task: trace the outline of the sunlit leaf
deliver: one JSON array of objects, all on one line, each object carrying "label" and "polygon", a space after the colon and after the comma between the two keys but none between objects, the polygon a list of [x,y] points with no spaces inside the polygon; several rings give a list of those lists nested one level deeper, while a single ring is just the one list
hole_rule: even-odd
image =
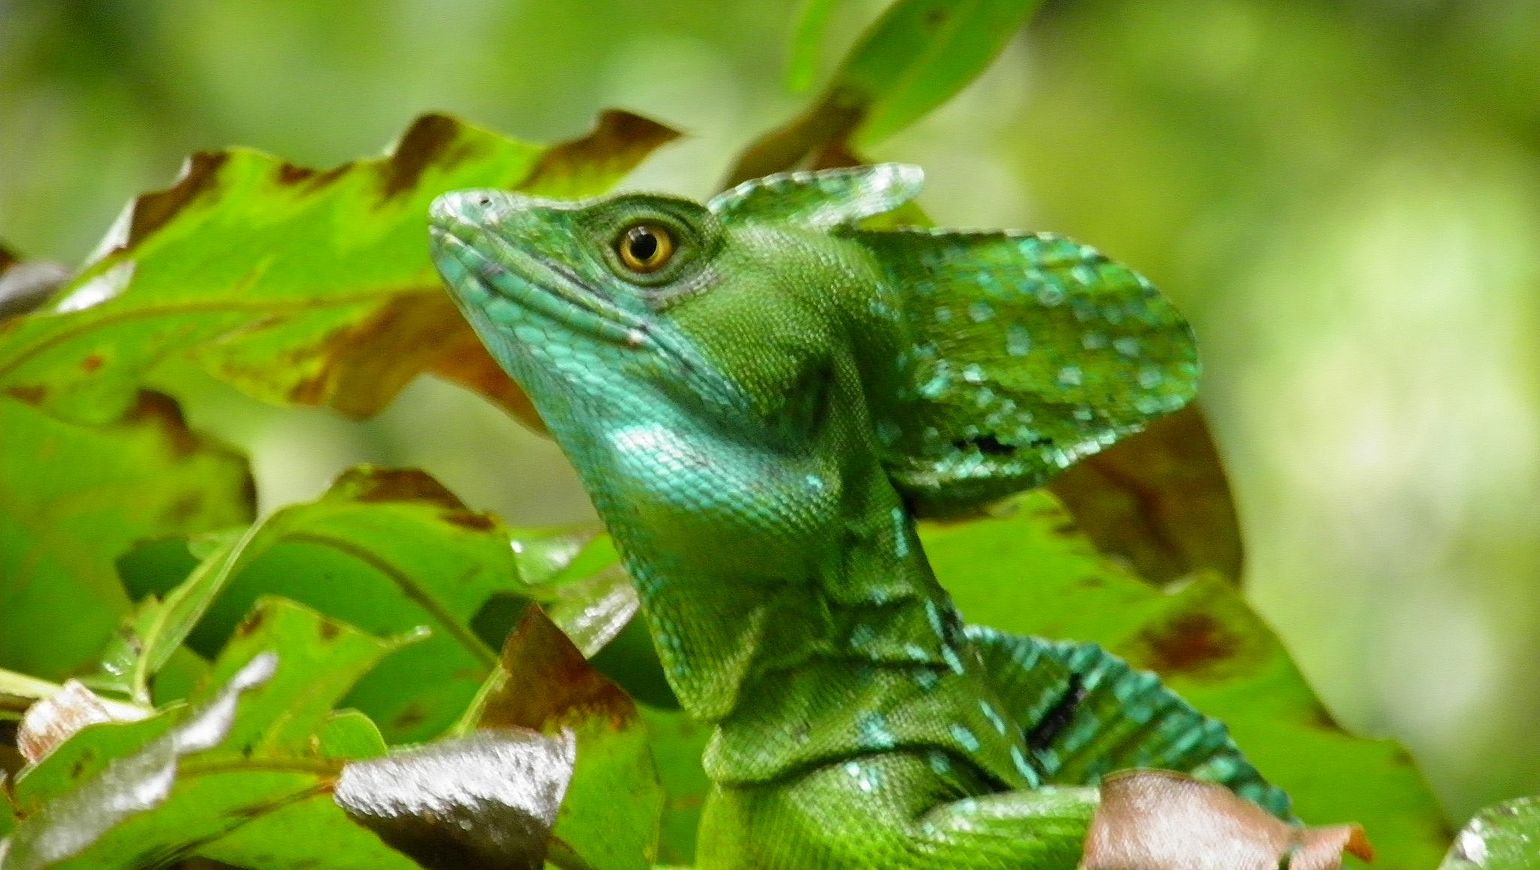
[{"label": "sunlit leaf", "polygon": [[1333,722],[1273,634],[1220,576],[1206,573],[1167,593],[1146,583],[1075,531],[1067,513],[1049,494],[1037,492],[1016,500],[1010,516],[924,528],[922,536],[938,575],[969,622],[1047,638],[1097,642],[1136,667],[1151,670],[1200,711],[1225,723],[1237,745],[1262,774],[1292,797],[1295,811],[1306,822],[1359,822],[1378,847],[1386,867],[1422,867],[1435,865],[1448,840],[1440,809],[1405,750],[1392,742],[1349,736]]},{"label": "sunlit leaf", "polygon": [[188,429],[175,402],[160,394],[140,392],[118,422],[99,427],[62,421],[24,399],[0,392],[0,541],[0,665],[40,677],[58,678],[82,666],[102,650],[130,606],[114,572],[114,559],[138,539],[171,534],[185,534],[247,522],[253,511],[252,485],[245,460],[229,448]]},{"label": "sunlit leaf", "polygon": [[478,727],[518,727],[546,734],[574,734],[577,748],[575,769],[555,824],[553,853],[574,855],[585,866],[601,870],[648,867],[655,853],[664,796],[649,747],[647,730],[633,701],[612,682],[593,669],[573,642],[536,607],[530,607],[504,646],[498,667],[475,711]]},{"label": "sunlit leaf", "polygon": [[547,615],[587,657],[592,657],[623,630],[639,609],[639,601],[629,576],[619,562],[611,540],[595,528],[578,531],[543,535],[522,531],[514,532],[514,548],[524,586],[522,594],[541,604]]},{"label": "sunlit leaf", "polygon": [[[269,655],[254,660],[201,710],[131,753],[119,755],[87,776],[73,775],[78,759],[65,776],[79,785],[45,802],[21,820],[7,843],[6,868],[18,870],[47,867],[140,868],[172,856],[178,846],[236,825],[240,813],[281,802],[312,788],[312,776],[292,773],[265,773],[249,778],[239,790],[215,787],[219,774],[194,782],[178,781],[180,759],[217,747],[235,719],[239,695],[270,678],[277,658]],[[120,729],[144,733],[150,721],[123,726],[97,725],[81,732],[67,745],[87,742]],[[18,782],[18,797],[32,775],[47,776],[47,771],[71,762],[62,752],[55,752]],[[169,813],[163,811],[179,785],[179,799]]]},{"label": "sunlit leaf", "polygon": [[1482,809],[1457,835],[1439,870],[1531,870],[1540,858],[1540,797],[1523,797]]},{"label": "sunlit leaf", "polygon": [[442,366],[444,373],[473,386],[491,386],[492,397],[519,411],[528,405],[505,385],[444,292],[428,258],[426,208],[435,195],[460,187],[498,187],[561,195],[599,192],[675,133],[646,119],[613,111],[587,137],[551,148],[518,142],[437,114],[417,119],[387,156],[321,170],[296,166],[247,148],[201,153],[190,158],[174,187],[137,198],[101,245],[102,254],[41,310],[0,325],[0,389],[25,391],[50,410],[78,420],[104,421],[118,416],[157,364],[172,357],[195,363],[253,396],[276,403],[324,405],[355,416],[375,413],[415,374]]},{"label": "sunlit leaf", "polygon": [[[810,163],[816,166],[839,165],[841,161],[820,158],[825,153],[861,148],[893,134],[936,107],[974,79],[1003,48],[1041,0],[896,0],[863,36],[841,64],[821,97],[809,110],[786,125],[760,137],[746,149],[729,175],[728,185]],[[809,38],[799,33],[798,46]]]},{"label": "sunlit leaf", "polygon": [[547,838],[572,771],[574,744],[571,734],[552,737],[525,730],[494,729],[399,752],[386,758],[350,763],[343,771],[334,799],[349,815],[425,867],[458,870],[540,868],[545,854]]},{"label": "sunlit leaf", "polygon": [[1188,870],[1234,870],[1238,868],[1305,870],[1334,870],[1341,867],[1344,851],[1369,861],[1374,854],[1359,828],[1349,825],[1309,828],[1285,824],[1222,787],[1164,771],[1138,771],[1111,776],[1101,785],[1101,801],[1088,832],[1082,867],[1086,870],[1137,870],[1160,867]]}]

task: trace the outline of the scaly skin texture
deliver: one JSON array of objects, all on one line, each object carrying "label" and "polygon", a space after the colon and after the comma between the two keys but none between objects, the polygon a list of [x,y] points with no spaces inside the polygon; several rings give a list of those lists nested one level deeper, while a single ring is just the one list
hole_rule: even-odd
[{"label": "scaly skin texture", "polygon": [[[1190,399],[1198,372],[1189,329],[1143,278],[1080,244],[1048,235],[855,228],[917,194],[922,177],[915,167],[883,166],[759,178],[705,203],[636,193],[570,204],[487,190],[446,194],[431,211],[435,259],[457,303],[497,360],[522,386],[577,469],[632,573],[668,679],[686,711],[716,727],[702,763],[714,784],[701,825],[700,867],[1075,867],[1103,773],[1129,766],[1160,766],[1215,780],[1285,816],[1288,801],[1242,759],[1220,726],[1103,651],[964,627],[915,537],[915,515],[961,513],[1042,480]],[[626,254],[659,255],[640,269]]]}]

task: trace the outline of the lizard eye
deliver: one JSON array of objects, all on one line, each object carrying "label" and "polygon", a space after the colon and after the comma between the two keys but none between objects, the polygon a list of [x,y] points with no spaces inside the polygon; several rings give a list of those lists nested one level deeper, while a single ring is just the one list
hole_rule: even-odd
[{"label": "lizard eye", "polygon": [[618,239],[614,240],[614,253],[619,254],[622,263],[634,273],[654,273],[668,264],[668,260],[673,259],[673,234],[655,223],[639,223],[625,230]]},{"label": "lizard eye", "polygon": [[615,243],[616,252],[625,267],[637,273],[646,274],[658,271],[670,261],[675,249],[672,234],[662,226],[650,222],[630,226],[620,234]]}]

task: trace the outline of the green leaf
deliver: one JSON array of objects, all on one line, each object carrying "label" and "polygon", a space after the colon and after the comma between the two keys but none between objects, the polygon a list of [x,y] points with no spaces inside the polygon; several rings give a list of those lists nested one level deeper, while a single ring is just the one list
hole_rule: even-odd
[{"label": "green leaf", "polygon": [[92,725],[84,728],[20,777],[15,795],[26,816],[12,845],[11,859],[23,866],[139,867],[194,853],[243,866],[335,868],[339,870],[373,867],[407,870],[415,865],[351,822],[329,796],[332,781],[344,771],[340,758],[384,752],[373,725],[356,713],[340,718],[329,715],[333,703],[391,646],[290,602],[265,598],[214,664],[213,673],[228,680],[196,705],[196,715],[178,707],[141,722]]},{"label": "green leaf", "polygon": [[1524,797],[1497,804],[1479,811],[1455,838],[1438,870],[1528,870],[1535,866],[1540,840],[1540,797]]},{"label": "green leaf", "polygon": [[193,155],[173,187],[139,197],[101,246],[104,254],[78,274],[46,308],[0,325],[0,389],[22,390],[61,416],[98,422],[114,418],[130,403],[137,387],[163,363],[196,364],[253,396],[272,402],[328,406],[351,415],[372,415],[417,373],[435,368],[516,409],[528,407],[486,356],[444,292],[428,258],[425,217],[429,201],[447,190],[470,187],[512,188],[544,194],[570,195],[601,192],[656,146],[674,137],[673,130],[635,116],[612,112],[585,138],[549,148],[512,140],[437,114],[416,120],[388,155],[318,172],[246,148]]},{"label": "green leaf", "polygon": [[192,533],[249,521],[253,511],[252,484],[245,460],[229,448],[188,429],[175,402],[159,393],[130,393],[133,405],[115,422],[100,427],[65,422],[17,395],[0,393],[0,427],[7,449],[0,451],[0,664],[40,677],[58,678],[80,667],[100,652],[130,607],[114,571],[114,559],[139,538]]},{"label": "green leaf", "polygon": [[[746,149],[729,175],[728,186],[811,162],[815,167],[844,164],[838,156],[893,135],[946,100],[978,76],[1038,6],[1041,0],[896,0],[862,37],[844,60],[821,97],[809,110],[786,125],[760,137]],[[799,46],[810,38],[799,32]]]},{"label": "green leaf", "polygon": [[1097,642],[1137,667],[1154,671],[1197,709],[1226,723],[1236,743],[1261,773],[1292,796],[1296,813],[1309,823],[1360,823],[1390,868],[1433,866],[1448,840],[1439,808],[1409,756],[1394,742],[1348,736],[1333,722],[1269,628],[1244,603],[1226,581],[1213,574],[1200,575],[1169,594],[1144,582],[1075,531],[1067,513],[1049,494],[1037,492],[1013,501],[1011,515],[959,524],[925,526],[922,536],[936,571],[969,622],[1046,638]]},{"label": "green leaf", "polygon": [[316,738],[322,755],[329,758],[359,760],[382,756],[386,753],[387,747],[377,725],[367,716],[358,710],[346,709],[333,712],[326,718],[318,732]]},{"label": "green leaf", "polygon": [[348,694],[347,703],[372,716],[392,742],[425,739],[442,731],[462,713],[497,657],[474,633],[469,622],[491,595],[519,589],[508,534],[492,517],[470,510],[424,473],[361,468],[345,473],[320,500],[280,510],[210,556],[167,600],[161,616],[144,633],[137,668],[140,683],[184,640],[202,651],[221,644],[259,595],[280,594],[376,636],[398,636],[426,627],[428,636],[391,654]]},{"label": "green leaf", "polygon": [[696,841],[703,805],[711,784],[702,767],[702,758],[712,727],[691,718],[680,709],[667,710],[643,705],[639,709],[648,729],[653,756],[665,795],[664,809],[660,829],[658,860],[663,863],[689,865],[694,862]]},{"label": "green leaf", "polygon": [[[16,825],[17,821],[14,807],[9,794],[9,789],[4,786],[8,784],[4,775],[0,775],[0,842],[9,835]],[[0,854],[1,859],[4,854]]]},{"label": "green leaf", "polygon": [[554,827],[553,860],[600,870],[649,867],[655,854],[664,797],[649,747],[647,730],[633,701],[616,685],[590,667],[574,643],[536,607],[530,607],[505,645],[497,668],[473,711],[479,728],[523,728],[548,734],[569,733],[576,737],[576,764]]},{"label": "green leaf", "polygon": [[817,75],[818,55],[836,0],[803,0],[791,42],[791,54],[788,61],[785,81],[787,89],[794,93],[802,93],[812,88]]},{"label": "green leaf", "polygon": [[293,602],[264,596],[236,629],[209,674],[213,685],[224,685],[259,655],[277,651],[279,658],[273,677],[248,691],[243,699],[241,714],[224,741],[238,755],[302,755],[316,751],[318,731],[340,699],[395,646]]}]

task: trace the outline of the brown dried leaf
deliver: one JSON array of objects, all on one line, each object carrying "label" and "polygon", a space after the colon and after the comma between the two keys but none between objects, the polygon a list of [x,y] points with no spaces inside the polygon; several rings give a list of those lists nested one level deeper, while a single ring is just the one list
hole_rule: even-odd
[{"label": "brown dried leaf", "polygon": [[1374,853],[1360,826],[1301,827],[1286,824],[1225,788],[1166,771],[1139,770],[1111,776],[1101,783],[1101,805],[1092,821],[1082,862],[1082,870],[1279,870],[1331,870],[1342,867],[1343,851],[1371,861]]},{"label": "brown dried leaf", "polygon": [[1079,526],[1102,552],[1125,559],[1148,581],[1163,585],[1204,569],[1216,570],[1232,583],[1238,583],[1242,569],[1243,551],[1236,511],[1220,458],[1198,406],[1190,405],[1178,413],[1155,421],[1144,431],[1074,465],[1048,486],[1066,506]]}]

